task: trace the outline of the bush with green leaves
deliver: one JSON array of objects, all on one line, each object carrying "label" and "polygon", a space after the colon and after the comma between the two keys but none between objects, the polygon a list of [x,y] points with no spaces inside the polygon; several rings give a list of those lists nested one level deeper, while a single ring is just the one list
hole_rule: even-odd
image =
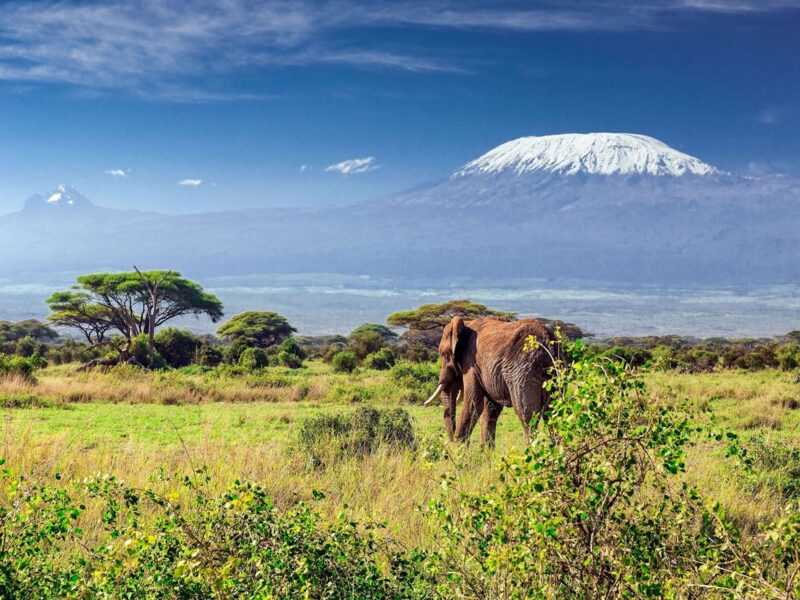
[{"label": "bush with green leaves", "polygon": [[262,348],[256,347],[249,347],[241,355],[239,359],[239,365],[250,371],[267,367],[269,363],[269,358],[266,352]]},{"label": "bush with green leaves", "polygon": [[380,370],[387,370],[393,367],[397,359],[395,352],[390,347],[385,347],[380,350],[369,355],[363,360],[363,366],[369,369]]},{"label": "bush with green leaves", "polygon": [[365,406],[357,408],[353,413],[344,413],[316,415],[301,421],[296,444],[298,449],[307,455],[311,464],[316,467],[344,458],[353,457],[362,457],[373,452],[380,446],[396,449],[416,449],[417,441],[410,415],[403,408],[381,409]]},{"label": "bush with green leaves", "polygon": [[194,361],[196,352],[200,342],[198,338],[188,330],[184,330],[172,327],[160,330],[154,337],[155,347],[159,353],[170,367],[177,368],[183,367],[190,364]]},{"label": "bush with green leaves", "polygon": [[800,346],[792,342],[778,346],[775,351],[775,355],[780,369],[786,371],[796,370],[800,365]]},{"label": "bush with green leaves", "polygon": [[351,373],[356,369],[357,361],[355,354],[349,351],[340,351],[333,355],[331,362],[332,367],[335,372]]},{"label": "bush with green leaves", "polygon": [[33,379],[35,371],[47,367],[47,362],[40,354],[35,354],[30,357],[26,357],[15,355],[7,355],[0,352],[0,377],[7,376],[16,376],[28,379]]},{"label": "bush with green leaves", "polygon": [[293,369],[303,367],[303,362],[308,356],[307,352],[305,351],[295,338],[291,337],[283,341],[277,348],[277,358],[279,363],[283,366]]},{"label": "bush with green leaves", "polygon": [[130,356],[134,359],[143,367],[149,369],[161,369],[166,368],[167,364],[156,348],[150,349],[149,340],[147,334],[140,334],[132,339],[130,345],[129,350]]},{"label": "bush with green leaves", "polygon": [[408,395],[405,400],[412,403],[422,403],[437,386],[439,375],[439,366],[434,362],[427,362],[417,363],[403,360],[396,363],[389,371],[390,380],[396,383],[398,387],[409,390]]},{"label": "bush with green leaves", "polygon": [[[409,553],[379,536],[382,524],[358,524],[343,516],[328,522],[306,502],[279,511],[262,485],[236,480],[224,494],[209,494],[205,472],[202,468],[191,477],[159,477],[148,489],[134,489],[109,476],[63,482],[58,475],[47,481],[29,480],[4,466],[0,471],[0,535],[4,543],[0,552],[0,598],[241,598],[411,598],[431,595],[428,580],[417,565],[425,555]],[[316,501],[325,497],[321,492],[311,492]],[[83,530],[88,517],[93,533]]]},{"label": "bush with green leaves", "polygon": [[744,469],[752,463],[734,435],[693,428],[691,415],[651,403],[644,395],[642,378],[625,361],[587,356],[580,345],[564,343],[573,364],[560,364],[547,386],[552,396],[546,427],[540,427],[523,453],[502,457],[497,482],[482,491],[466,491],[457,474],[443,477],[444,494],[430,503],[428,514],[437,522],[434,557],[440,578],[440,593],[456,597],[513,598],[680,597],[702,595],[725,597],[790,597],[800,593],[800,512],[790,506],[783,518],[758,537],[744,539],[719,504],[702,500],[697,490],[688,486],[682,476],[690,437],[704,433],[727,442],[728,454],[740,457]]},{"label": "bush with green leaves", "polygon": [[223,353],[220,349],[205,343],[199,346],[196,351],[195,361],[198,365],[206,367],[216,367],[223,361]]},{"label": "bush with green leaves", "polygon": [[356,336],[351,338],[349,344],[349,348],[355,355],[358,362],[363,361],[369,355],[378,351],[387,345],[388,343],[380,334],[374,331],[365,331]]}]

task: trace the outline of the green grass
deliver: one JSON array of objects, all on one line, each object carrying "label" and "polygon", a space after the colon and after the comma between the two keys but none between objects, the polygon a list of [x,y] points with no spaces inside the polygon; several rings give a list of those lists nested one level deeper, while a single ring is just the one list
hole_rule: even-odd
[{"label": "green grass", "polygon": [[[75,365],[49,368],[37,374],[38,383],[16,380],[0,381],[0,408],[4,422],[0,436],[0,456],[33,469],[58,469],[73,477],[96,472],[113,472],[142,483],[160,467],[182,472],[207,463],[224,486],[243,474],[270,481],[277,497],[289,499],[314,487],[326,486],[328,509],[334,515],[344,503],[370,518],[377,515],[396,524],[415,521],[414,507],[425,501],[434,472],[427,471],[412,455],[374,457],[367,461],[339,465],[320,474],[308,473],[302,460],[292,455],[291,448],[302,420],[313,415],[356,410],[356,406],[403,407],[410,412],[418,437],[425,443],[443,443],[442,409],[437,406],[425,408],[407,401],[428,394],[427,384],[404,378],[400,384],[386,372],[359,370],[352,374],[337,374],[321,362],[309,361],[302,370],[271,368],[257,374],[171,372],[155,374],[129,368],[109,373],[77,373]],[[698,423],[709,422],[713,410],[719,427],[737,432],[745,443],[756,434],[768,444],[780,442],[794,448],[800,444],[800,388],[788,374],[775,371],[749,372],[729,371],[705,374],[651,373],[646,376],[649,401],[689,407]],[[774,514],[784,500],[769,487],[776,474],[765,475],[766,486],[754,485],[752,493],[742,490],[742,477],[727,466],[722,444],[701,440],[689,456],[687,477],[722,500],[748,529],[755,530],[760,522]],[[475,485],[489,477],[497,458],[522,446],[521,426],[512,409],[505,409],[498,422],[498,448],[493,454],[476,446],[458,451],[471,453]],[[402,489],[407,500],[399,510],[392,495],[395,489]]]}]

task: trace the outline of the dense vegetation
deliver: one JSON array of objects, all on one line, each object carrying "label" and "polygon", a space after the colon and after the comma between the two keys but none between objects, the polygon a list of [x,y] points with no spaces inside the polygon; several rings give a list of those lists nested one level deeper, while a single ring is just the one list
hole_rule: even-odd
[{"label": "dense vegetation", "polygon": [[[326,410],[319,406],[300,419],[278,452],[261,454],[258,464],[273,475],[241,478],[231,467],[247,470],[230,446],[224,457],[187,449],[185,469],[153,468],[149,478],[128,473],[129,482],[82,466],[41,462],[19,445],[0,469],[0,525],[4,542],[0,557],[0,593],[8,597],[180,597],[485,598],[633,596],[638,597],[789,597],[800,593],[800,516],[794,503],[798,500],[796,445],[761,435],[744,439],[712,417],[702,401],[687,405],[678,397],[658,398],[667,386],[648,392],[642,374],[622,361],[597,357],[579,345],[570,347],[572,362],[559,366],[547,430],[541,427],[530,444],[521,443],[518,429],[492,454],[443,442],[437,416],[416,407],[415,417],[383,397],[394,387],[407,388],[436,370],[404,361],[385,374],[361,367],[351,375],[326,375],[326,367],[315,361],[314,370],[267,366],[260,375],[223,367],[197,375],[176,371],[184,383],[212,376],[287,389],[305,380],[332,377]],[[714,480],[697,482],[689,464],[713,448],[716,468],[740,488],[740,498],[763,491],[775,497],[772,509],[752,524],[736,514]],[[126,365],[105,373],[76,374],[89,383],[113,378],[117,388],[157,376]],[[334,389],[347,384],[367,391],[352,411]],[[397,522],[372,518],[376,497],[385,493]],[[358,517],[342,498],[346,493],[366,494]],[[50,375],[47,368],[31,389],[67,375],[63,368]],[[180,447],[196,443],[179,435]],[[290,481],[299,494],[285,494]],[[384,491],[390,480],[402,487]],[[418,419],[424,416],[431,421],[426,429]]]},{"label": "dense vegetation", "polygon": [[555,366],[548,422],[526,443],[515,418],[502,416],[495,451],[445,442],[440,411],[419,406],[437,382],[436,346],[442,325],[455,315],[516,318],[464,299],[390,315],[387,326],[368,322],[346,336],[298,337],[288,319],[274,312],[245,312],[220,325],[217,337],[160,325],[170,319],[147,304],[173,285],[173,310],[221,317],[222,305],[176,273],[139,271],[116,278],[101,276],[79,279],[85,288],[51,297],[51,323],[64,326],[69,301],[87,317],[116,318],[103,293],[138,302],[136,328],[97,330],[80,343],[38,321],[0,322],[0,406],[6,411],[0,463],[0,597],[351,598],[800,597],[800,391],[793,374],[800,366],[800,332],[768,340],[700,340],[675,336],[584,341],[575,325],[552,322],[565,336],[566,361]]}]

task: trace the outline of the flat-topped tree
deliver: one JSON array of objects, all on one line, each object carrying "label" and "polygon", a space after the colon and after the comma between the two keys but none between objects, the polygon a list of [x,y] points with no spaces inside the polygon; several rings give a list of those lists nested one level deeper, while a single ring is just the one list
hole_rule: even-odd
[{"label": "flat-topped tree", "polygon": [[233,346],[241,350],[247,347],[258,347],[264,349],[280,343],[292,335],[296,330],[285,317],[277,313],[269,311],[247,311],[234,316],[219,327],[218,334]]},{"label": "flat-topped tree", "polygon": [[[206,314],[214,323],[222,317],[222,304],[215,295],[204,292],[199,284],[184,278],[177,271],[141,271],[137,269],[132,272],[91,274],[78,277],[76,285],[70,290],[55,293],[46,301],[52,313],[47,319],[55,325],[78,329],[92,345],[109,344],[120,353],[119,361],[127,360],[131,340],[141,334],[147,334],[151,345],[156,329],[165,323],[179,316],[193,315],[197,317]],[[124,345],[120,345],[113,339],[112,334],[118,334],[124,341]]]},{"label": "flat-topped tree", "polygon": [[415,309],[396,312],[387,317],[387,323],[392,326],[400,326],[418,330],[425,330],[442,328],[456,316],[460,316],[465,319],[470,319],[491,316],[512,320],[516,318],[516,312],[503,311],[489,308],[482,304],[465,299],[447,301],[440,304],[425,304]]},{"label": "flat-topped tree", "polygon": [[415,309],[396,312],[387,317],[387,322],[390,326],[399,327],[407,327],[407,332],[402,336],[407,340],[433,347],[438,344],[442,329],[456,316],[460,316],[466,320],[490,316],[513,321],[517,315],[513,312],[492,309],[482,304],[465,299],[457,299],[438,304],[425,304]]}]

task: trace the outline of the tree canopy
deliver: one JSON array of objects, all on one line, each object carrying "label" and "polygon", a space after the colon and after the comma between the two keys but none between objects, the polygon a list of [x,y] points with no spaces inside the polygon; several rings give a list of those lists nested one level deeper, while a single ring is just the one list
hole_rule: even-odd
[{"label": "tree canopy", "polygon": [[392,326],[401,326],[420,331],[434,330],[444,327],[454,316],[460,316],[466,319],[470,319],[491,316],[512,320],[516,318],[516,313],[488,308],[484,305],[465,299],[453,300],[439,304],[425,304],[415,309],[396,312],[387,317],[387,323]]},{"label": "tree canopy", "polygon": [[281,342],[292,335],[296,330],[285,317],[277,313],[269,311],[249,311],[236,315],[219,327],[218,334],[229,342],[245,342],[250,346],[265,348],[272,346]]},{"label": "tree canopy", "polygon": [[[78,329],[90,344],[97,345],[111,342],[109,335],[118,334],[125,340],[128,348],[132,339],[141,334],[148,334],[151,345],[156,328],[177,317],[189,315],[200,316],[206,314],[214,323],[222,317],[222,304],[216,296],[205,292],[199,284],[184,278],[176,271],[137,271],[132,272],[90,274],[77,277],[77,284],[67,291],[56,292],[46,301],[52,313],[47,318],[54,325]],[[119,351],[123,349],[112,343]]]},{"label": "tree canopy", "polygon": [[42,322],[35,319],[29,319],[17,322],[5,321],[0,321],[0,343],[16,341],[24,337],[30,337],[37,341],[43,342],[55,340],[58,336],[58,333]]},{"label": "tree canopy", "polygon": [[384,325],[372,323],[364,323],[353,330],[348,337],[353,340],[365,334],[370,333],[377,334],[380,338],[386,342],[395,342],[399,335]]}]

